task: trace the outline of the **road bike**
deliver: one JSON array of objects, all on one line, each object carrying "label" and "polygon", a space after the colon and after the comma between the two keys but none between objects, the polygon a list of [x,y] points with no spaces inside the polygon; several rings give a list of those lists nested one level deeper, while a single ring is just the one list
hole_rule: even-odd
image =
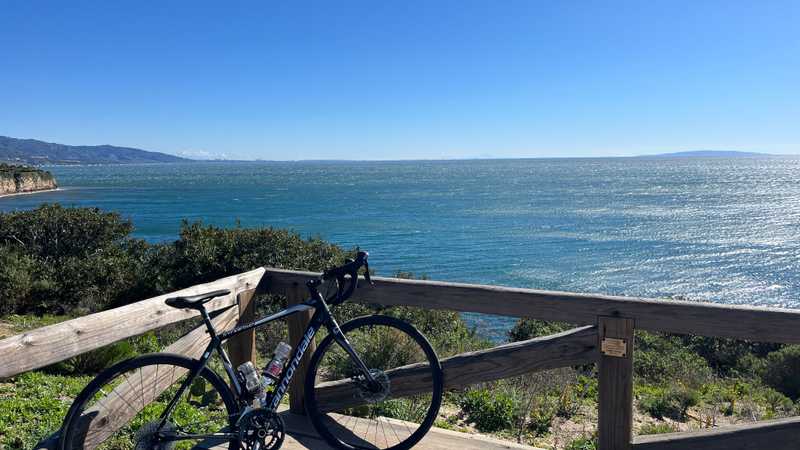
[{"label": "road bike", "polygon": [[[60,435],[60,450],[95,449],[167,450],[191,448],[211,448],[235,450],[274,450],[282,445],[286,432],[281,412],[281,403],[307,349],[318,334],[324,335],[310,360],[304,385],[306,413],[315,430],[331,447],[350,450],[360,448],[401,450],[411,448],[429,431],[439,411],[443,389],[443,374],[437,355],[426,338],[412,325],[393,317],[382,315],[363,316],[339,325],[328,309],[349,299],[358,286],[359,270],[363,268],[365,281],[371,283],[367,252],[358,252],[357,257],[306,282],[309,300],[268,316],[223,332],[217,332],[204,304],[215,298],[231,294],[225,289],[198,295],[168,298],[165,303],[176,308],[190,308],[199,311],[211,340],[198,360],[167,353],[148,354],[121,362],[100,373],[78,396],[67,413]],[[271,385],[265,374],[255,387],[242,365],[235,370],[222,344],[234,336],[291,315],[314,310],[307,328],[285,364],[280,363],[277,376]],[[214,369],[214,364],[224,372],[227,382]],[[326,285],[331,295],[321,294],[321,285]]]}]

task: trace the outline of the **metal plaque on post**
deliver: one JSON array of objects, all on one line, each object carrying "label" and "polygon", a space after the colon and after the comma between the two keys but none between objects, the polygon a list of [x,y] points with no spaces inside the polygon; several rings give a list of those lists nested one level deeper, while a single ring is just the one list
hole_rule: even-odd
[{"label": "metal plaque on post", "polygon": [[603,338],[601,345],[601,351],[604,355],[608,356],[617,357],[625,357],[627,353],[627,343],[625,339],[611,338]]}]

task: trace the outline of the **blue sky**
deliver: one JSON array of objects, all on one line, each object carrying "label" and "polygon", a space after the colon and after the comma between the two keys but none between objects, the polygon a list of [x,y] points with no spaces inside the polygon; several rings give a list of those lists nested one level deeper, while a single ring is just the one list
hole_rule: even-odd
[{"label": "blue sky", "polygon": [[60,1],[3,0],[0,13],[0,134],[72,144],[117,144],[173,153],[268,159],[389,159],[630,155],[701,149],[718,149],[800,154],[800,3],[796,1],[479,1],[252,2]]}]

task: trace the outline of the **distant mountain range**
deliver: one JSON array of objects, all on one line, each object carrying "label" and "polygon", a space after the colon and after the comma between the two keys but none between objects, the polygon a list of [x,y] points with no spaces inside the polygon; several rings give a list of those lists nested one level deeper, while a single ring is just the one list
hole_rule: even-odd
[{"label": "distant mountain range", "polygon": [[751,152],[729,151],[705,150],[700,150],[698,151],[688,151],[650,155],[643,155],[638,158],[710,158],[723,157],[727,158],[736,157],[743,157],[747,158],[758,157],[770,157],[775,155],[765,153]]},{"label": "distant mountain range", "polygon": [[[195,162],[199,160],[162,153],[133,148],[108,145],[86,146],[77,146],[51,143],[33,139],[22,139],[0,136],[0,162],[8,162],[14,164],[40,165],[45,164],[125,164],[158,163],[178,163]],[[669,158],[737,158],[771,157],[778,156],[765,153],[732,151],[704,150],[648,155],[642,155],[634,158],[654,159]]]},{"label": "distant mountain range", "polygon": [[107,145],[89,146],[76,146],[52,143],[31,139],[22,139],[0,136],[0,161],[38,165],[43,164],[126,164],[149,163],[170,163],[189,162],[193,160],[163,153],[147,151],[139,149]]}]

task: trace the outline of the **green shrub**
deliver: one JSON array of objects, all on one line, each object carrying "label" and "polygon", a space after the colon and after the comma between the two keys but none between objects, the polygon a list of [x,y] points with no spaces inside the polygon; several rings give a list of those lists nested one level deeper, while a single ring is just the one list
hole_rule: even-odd
[{"label": "green shrub", "polygon": [[120,243],[128,238],[133,229],[132,223],[128,220],[124,220],[116,213],[104,212],[97,208],[66,208],[56,204],[44,204],[33,210],[11,212],[0,214],[0,244],[22,246],[27,253],[43,261],[58,261],[67,257],[81,257],[89,255],[100,249]]},{"label": "green shrub", "polygon": [[556,412],[554,408],[544,407],[539,407],[530,412],[526,428],[532,433],[537,436],[541,436],[548,433],[556,416]]},{"label": "green shrub", "polygon": [[670,433],[679,431],[675,425],[668,423],[648,423],[642,425],[639,430],[638,435],[649,435]]},{"label": "green shrub", "polygon": [[19,261],[0,275],[0,290],[16,293],[13,311],[20,313],[50,313],[63,314],[80,307],[93,311],[106,306],[132,287],[131,282],[138,272],[125,249],[126,242],[131,241],[129,235],[133,229],[130,221],[124,220],[116,213],[107,213],[95,208],[65,208],[58,205],[45,204],[33,210],[13,212],[0,214],[0,244],[5,254],[11,254]]},{"label": "green shrub", "polygon": [[712,376],[712,372],[707,363],[703,358],[687,349],[677,337],[659,333],[637,332],[635,338],[634,374],[640,380],[649,384],[658,384],[676,381],[695,386],[702,385]]},{"label": "green shrub", "polygon": [[556,404],[555,413],[558,416],[568,419],[575,415],[579,410],[581,404],[580,401],[582,393],[582,386],[578,384],[566,384],[563,388],[555,403]]},{"label": "green shrub", "polygon": [[435,427],[453,431],[461,431],[462,427],[458,426],[458,421],[459,419],[457,415],[450,415],[443,419],[436,419],[434,425]]},{"label": "green shrub", "polygon": [[794,411],[794,404],[791,399],[771,388],[764,388],[761,393],[761,398],[766,408],[766,417],[763,419],[769,419],[792,415]]},{"label": "green shrub", "polygon": [[345,254],[341,249],[318,238],[304,239],[292,231],[270,228],[220,228],[198,222],[191,223],[184,221],[181,228],[179,241],[175,242],[174,260],[171,262],[174,273],[176,287],[184,287],[243,272],[261,266],[269,266],[293,269],[319,271],[342,262]]},{"label": "green shrub", "polygon": [[535,337],[545,336],[562,332],[573,328],[569,324],[558,322],[548,322],[536,319],[529,319],[525,318],[517,321],[513,328],[508,333],[509,342],[514,342],[531,339]]},{"label": "green shrub", "polygon": [[595,439],[586,437],[582,437],[574,440],[569,443],[564,449],[567,450],[596,450],[597,444]]},{"label": "green shrub", "polygon": [[593,376],[578,375],[577,381],[575,385],[575,391],[578,397],[582,399],[597,402],[598,394],[598,379]]},{"label": "green shrub", "polygon": [[800,346],[792,345],[768,354],[764,370],[763,378],[766,384],[770,386],[779,392],[794,400],[800,399]]},{"label": "green shrub", "polygon": [[407,398],[390,399],[381,403],[376,414],[383,416],[411,422],[419,422],[426,414],[431,401],[431,395],[424,395],[411,398]]},{"label": "green shrub", "polygon": [[44,305],[47,311],[65,310],[77,315],[80,315],[105,309],[143,298],[129,298],[125,292],[134,286],[138,271],[129,254],[121,247],[112,246],[101,249],[90,255],[64,258],[59,263],[58,274],[52,277],[57,281],[56,290],[50,292]]},{"label": "green shrub", "polygon": [[763,384],[758,380],[726,379],[704,387],[703,397],[710,403],[723,403],[722,413],[728,416],[736,414],[751,419],[753,413],[758,414],[760,419],[767,419],[792,415],[794,411],[794,405],[791,399],[772,388]]},{"label": "green shrub", "polygon": [[95,208],[70,208],[46,204],[32,210],[6,213],[0,213],[0,292],[5,300],[0,308],[0,314],[17,313],[83,314],[121,305],[157,294],[253,269],[265,265],[295,269],[320,270],[342,261],[346,253],[339,248],[316,238],[304,239],[290,231],[268,228],[246,229],[239,228],[223,229],[198,223],[183,222],[179,241],[152,245],[130,237],[133,227],[130,221]]},{"label": "green shrub", "polygon": [[691,407],[697,405],[700,399],[699,392],[679,384],[672,384],[664,386],[647,386],[640,389],[639,396],[639,407],[642,411],[647,413],[656,418],[661,418],[668,417],[677,420],[685,420],[687,411]]},{"label": "green shrub", "polygon": [[512,427],[515,423],[518,417],[518,406],[513,398],[508,394],[501,392],[495,392],[485,389],[472,389],[466,392],[461,399],[460,406],[470,421],[475,423],[475,426],[481,431],[488,432],[492,432]]},{"label": "green shrub", "polygon": [[0,316],[23,311],[34,287],[35,275],[35,262],[33,258],[8,246],[0,246],[0,300]]},{"label": "green shrub", "polygon": [[732,376],[749,377],[756,375],[760,366],[759,362],[771,352],[778,350],[784,346],[782,344],[749,342],[749,341],[689,335],[683,335],[676,337],[687,350],[705,359],[707,363],[718,375],[726,377]]}]

